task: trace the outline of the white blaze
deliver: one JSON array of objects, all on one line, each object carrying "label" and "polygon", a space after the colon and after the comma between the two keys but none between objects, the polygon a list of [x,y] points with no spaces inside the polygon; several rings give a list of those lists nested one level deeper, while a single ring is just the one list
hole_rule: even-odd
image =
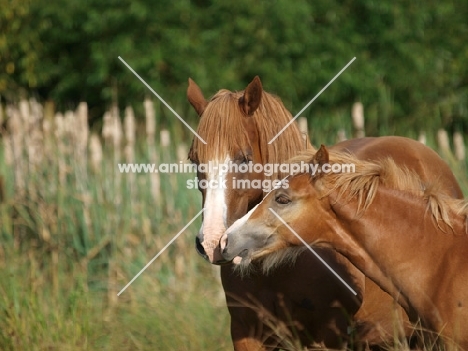
[{"label": "white blaze", "polygon": [[223,234],[226,228],[227,218],[226,191],[223,185],[226,181],[226,176],[227,172],[221,172],[219,169],[221,164],[228,164],[230,161],[230,157],[226,156],[223,161],[217,160],[211,161],[212,169],[206,175],[207,183],[217,185],[212,187],[208,186],[205,193],[204,218],[201,229],[203,236],[203,242],[202,244],[210,260],[213,261],[214,249],[219,245],[219,240]]}]

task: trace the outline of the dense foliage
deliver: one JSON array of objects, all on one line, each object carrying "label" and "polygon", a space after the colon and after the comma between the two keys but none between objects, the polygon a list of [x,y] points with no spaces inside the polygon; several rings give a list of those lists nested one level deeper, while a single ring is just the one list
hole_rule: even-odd
[{"label": "dense foliage", "polygon": [[52,99],[62,108],[73,107],[81,100],[88,101],[93,116],[101,118],[103,109],[114,99],[122,105],[138,101],[149,92],[117,58],[122,57],[157,91],[183,113],[188,112],[184,93],[188,76],[194,78],[209,95],[221,88],[242,89],[257,74],[261,76],[266,89],[279,95],[294,114],[310,99],[353,57],[358,58],[341,77],[319,98],[306,115],[329,115],[349,107],[352,102],[359,100],[367,107],[367,134],[401,133],[408,129],[439,128],[468,130],[468,48],[465,43],[468,33],[468,3],[462,0],[446,1],[362,0],[348,1],[276,0],[272,1],[228,0],[213,1],[205,0],[107,0],[103,1],[89,0],[0,0],[0,93],[4,99],[15,99],[20,91],[37,94],[41,99]]}]

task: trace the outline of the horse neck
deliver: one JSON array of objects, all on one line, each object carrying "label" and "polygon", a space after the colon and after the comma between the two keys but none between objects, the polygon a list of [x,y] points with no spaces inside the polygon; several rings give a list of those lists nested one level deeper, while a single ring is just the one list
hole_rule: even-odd
[{"label": "horse neck", "polygon": [[[399,298],[400,291],[408,305],[405,309],[410,313],[413,309],[425,320],[427,325],[438,329],[441,322],[438,306],[433,305],[438,288],[434,282],[440,281],[440,267],[444,265],[445,253],[452,252],[456,246],[462,246],[466,252],[468,247],[466,238],[451,232],[445,233],[440,230],[434,222],[431,214],[427,212],[425,201],[408,194],[385,188],[380,186],[371,205],[361,215],[357,215],[357,201],[352,201],[344,205],[333,205],[333,209],[340,224],[338,236],[341,237],[339,243],[335,243],[336,249],[348,258],[354,265],[395,298]],[[347,235],[346,240],[341,239]]]}]

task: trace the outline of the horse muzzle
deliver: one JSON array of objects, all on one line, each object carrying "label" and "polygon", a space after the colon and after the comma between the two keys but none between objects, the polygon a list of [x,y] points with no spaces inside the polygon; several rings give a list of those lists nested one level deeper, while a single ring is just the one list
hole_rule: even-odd
[{"label": "horse muzzle", "polygon": [[220,255],[215,255],[213,262],[211,261],[210,261],[209,257],[206,253],[201,241],[200,240],[198,236],[195,239],[195,244],[197,253],[207,261],[215,265],[223,265],[231,263],[231,261],[227,260],[226,260]]}]

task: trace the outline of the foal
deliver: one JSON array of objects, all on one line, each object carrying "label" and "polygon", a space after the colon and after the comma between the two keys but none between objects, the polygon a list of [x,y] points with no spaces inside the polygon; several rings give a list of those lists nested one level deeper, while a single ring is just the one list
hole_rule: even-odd
[{"label": "foal", "polygon": [[[244,264],[248,264],[251,260],[271,254],[285,247],[303,245],[298,236],[315,247],[332,247],[351,261],[355,266],[396,299],[414,320],[418,315],[425,327],[443,336],[448,343],[454,342],[468,351],[468,334],[462,325],[468,320],[468,239],[466,224],[468,203],[450,198],[437,190],[437,184],[425,185],[415,174],[396,166],[392,159],[386,159],[375,163],[358,160],[352,156],[339,153],[330,155],[323,145],[313,156],[307,155],[298,160],[307,161],[322,173],[301,173],[284,179],[288,187],[283,186],[270,192],[261,203],[229,228],[220,240],[223,257],[228,260],[236,256],[242,256]],[[355,164],[355,173],[323,173],[330,168],[330,164]]]}]

